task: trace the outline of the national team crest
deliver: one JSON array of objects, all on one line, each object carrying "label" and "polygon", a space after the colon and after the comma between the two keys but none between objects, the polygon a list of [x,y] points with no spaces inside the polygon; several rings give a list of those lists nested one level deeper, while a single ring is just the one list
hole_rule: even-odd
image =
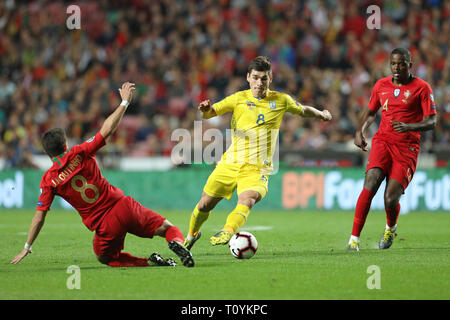
[{"label": "national team crest", "polygon": [[274,101],[269,101],[269,106],[271,110],[277,109],[276,108],[276,102]]},{"label": "national team crest", "polygon": [[400,89],[395,89],[394,92],[394,97],[398,97],[400,93]]},{"label": "national team crest", "polygon": [[409,90],[408,89],[405,93],[404,91],[404,95],[405,99],[409,99],[408,98],[411,94]]},{"label": "national team crest", "polygon": [[406,90],[404,93],[404,97],[406,98],[401,100],[406,104],[408,103],[408,99],[407,101],[408,98],[411,94],[409,90]]}]

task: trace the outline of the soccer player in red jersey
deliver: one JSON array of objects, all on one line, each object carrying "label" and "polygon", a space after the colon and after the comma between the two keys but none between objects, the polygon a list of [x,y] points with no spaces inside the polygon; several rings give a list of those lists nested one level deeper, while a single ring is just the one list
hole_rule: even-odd
[{"label": "soccer player in red jersey", "polygon": [[427,82],[412,75],[410,71],[412,64],[409,50],[402,48],[396,48],[391,52],[390,59],[391,76],[380,79],[374,86],[369,103],[368,108],[363,115],[355,135],[354,144],[366,152],[367,143],[363,133],[372,124],[379,109],[381,108],[381,122],[377,131],[373,138],[366,171],[364,186],[356,205],[353,227],[348,247],[349,250],[359,251],[360,234],[371,206],[371,202],[383,180],[387,180],[384,196],[384,200],[387,222],[385,230],[379,242],[379,249],[387,249],[393,244],[400,208],[399,200],[413,177],[416,167],[420,146],[420,132],[434,129],[436,124],[436,108],[431,87]]},{"label": "soccer player in red jersey", "polygon": [[114,267],[150,266],[149,261],[156,265],[177,265],[172,259],[164,259],[157,254],[152,254],[149,259],[137,257],[122,251],[126,234],[130,233],[143,238],[151,238],[155,235],[165,237],[171,250],[180,258],[183,264],[188,267],[194,266],[194,261],[190,252],[182,245],[184,237],[180,230],[161,215],[145,207],[129,196],[125,196],[121,190],[111,185],[102,175],[96,162],[95,157],[96,152],[106,144],[106,139],[115,132],[131,100],[134,88],[134,84],[126,82],[119,91],[122,101],[119,107],[106,119],[99,132],[93,137],[81,144],[68,149],[64,130],[59,128],[48,130],[42,137],[43,148],[53,161],[53,165],[43,176],[41,182],[41,194],[38,201],[37,210],[30,227],[27,240],[24,249],[10,262],[14,264],[19,262],[31,252],[31,246],[40,232],[55,195],[59,195],[71,204],[79,212],[83,222],[89,230],[96,232],[93,241],[94,251],[99,262]]}]

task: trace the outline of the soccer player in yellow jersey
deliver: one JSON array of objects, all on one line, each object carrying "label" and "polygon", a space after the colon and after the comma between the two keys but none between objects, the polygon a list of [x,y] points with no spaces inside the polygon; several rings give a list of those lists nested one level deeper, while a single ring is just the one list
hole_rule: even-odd
[{"label": "soccer player in yellow jersey", "polygon": [[201,236],[200,227],[207,219],[211,211],[223,198],[230,199],[237,188],[238,200],[236,207],[228,216],[222,230],[210,238],[211,245],[227,244],[234,233],[244,225],[253,206],[265,196],[268,190],[268,176],[272,171],[273,166],[272,159],[278,137],[278,133],[284,113],[287,112],[305,117],[319,118],[324,121],[329,121],[332,117],[328,110],[320,111],[313,107],[300,104],[286,94],[269,90],[272,79],[272,71],[270,62],[267,57],[259,56],[252,60],[248,68],[247,79],[250,86],[249,90],[241,91],[229,96],[217,103],[213,104],[208,100],[202,101],[198,107],[204,119],[222,115],[228,112],[233,112],[231,123],[232,135],[232,143],[224,154],[207,181],[200,200],[194,209],[191,215],[188,234],[184,243],[189,250]]}]

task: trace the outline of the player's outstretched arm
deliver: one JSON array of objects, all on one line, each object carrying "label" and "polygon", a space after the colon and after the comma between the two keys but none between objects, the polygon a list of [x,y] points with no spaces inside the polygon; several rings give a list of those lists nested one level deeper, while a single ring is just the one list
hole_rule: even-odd
[{"label": "player's outstretched arm", "polygon": [[32,253],[31,246],[37,237],[41,229],[45,222],[46,213],[48,212],[44,211],[37,210],[32,220],[28,234],[27,240],[24,248],[15,258],[11,260],[10,264],[16,264],[18,263],[30,253]]},{"label": "player's outstretched arm", "polygon": [[215,111],[212,107],[211,101],[209,100],[205,100],[199,103],[201,104],[198,105],[198,109],[202,114],[203,119],[208,119],[213,117],[217,115]]},{"label": "player's outstretched arm", "polygon": [[132,99],[132,94],[135,88],[133,83],[125,82],[119,90],[120,95],[122,99],[122,101],[118,108],[105,120],[100,130],[101,134],[105,140],[112,134],[114,133],[118,126],[128,106]]},{"label": "player's outstretched arm", "polygon": [[358,147],[362,149],[363,151],[367,151],[367,144],[366,140],[364,136],[364,133],[369,126],[374,122],[376,115],[377,111],[372,111],[374,110],[367,109],[364,113],[361,119],[358,127],[355,134],[354,144]]},{"label": "player's outstretched arm", "polygon": [[312,118],[316,118],[320,119],[324,121],[330,121],[332,118],[331,113],[327,110],[325,110],[321,111],[311,106],[303,105],[303,112],[302,117]]}]

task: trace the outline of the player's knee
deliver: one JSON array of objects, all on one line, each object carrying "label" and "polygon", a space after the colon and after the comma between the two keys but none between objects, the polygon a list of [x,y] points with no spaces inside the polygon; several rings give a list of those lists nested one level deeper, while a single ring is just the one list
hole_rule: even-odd
[{"label": "player's knee", "polygon": [[202,197],[199,202],[197,207],[199,211],[206,212],[208,212],[214,209],[216,202],[211,197],[207,196],[206,197]]},{"label": "player's knee", "polygon": [[111,257],[103,255],[97,255],[97,259],[100,263],[104,264],[108,264],[111,260]]},{"label": "player's knee", "polygon": [[386,194],[385,193],[384,198],[385,207],[388,208],[392,209],[396,207],[399,201],[399,197],[398,197],[395,195],[390,194]]},{"label": "player's knee", "polygon": [[364,188],[373,192],[376,192],[384,178],[384,174],[382,170],[378,168],[371,168],[366,174],[365,180],[364,183]]},{"label": "player's knee", "polygon": [[154,235],[155,235],[159,236],[164,237],[167,230],[173,226],[173,224],[169,221],[167,219],[165,220],[164,220],[160,227],[159,227],[155,230]]},{"label": "player's knee", "polygon": [[258,192],[254,191],[247,191],[240,195],[239,194],[238,203],[245,205],[251,209],[257,202],[261,200],[261,196]]},{"label": "player's knee", "polygon": [[239,199],[238,203],[241,204],[245,205],[246,206],[251,209],[252,209],[252,207],[256,204],[256,200],[252,198],[246,198],[242,199]]},{"label": "player's knee", "polygon": [[166,219],[167,220],[164,220],[161,226],[162,229],[166,230],[173,226],[173,225],[170,221]]}]

